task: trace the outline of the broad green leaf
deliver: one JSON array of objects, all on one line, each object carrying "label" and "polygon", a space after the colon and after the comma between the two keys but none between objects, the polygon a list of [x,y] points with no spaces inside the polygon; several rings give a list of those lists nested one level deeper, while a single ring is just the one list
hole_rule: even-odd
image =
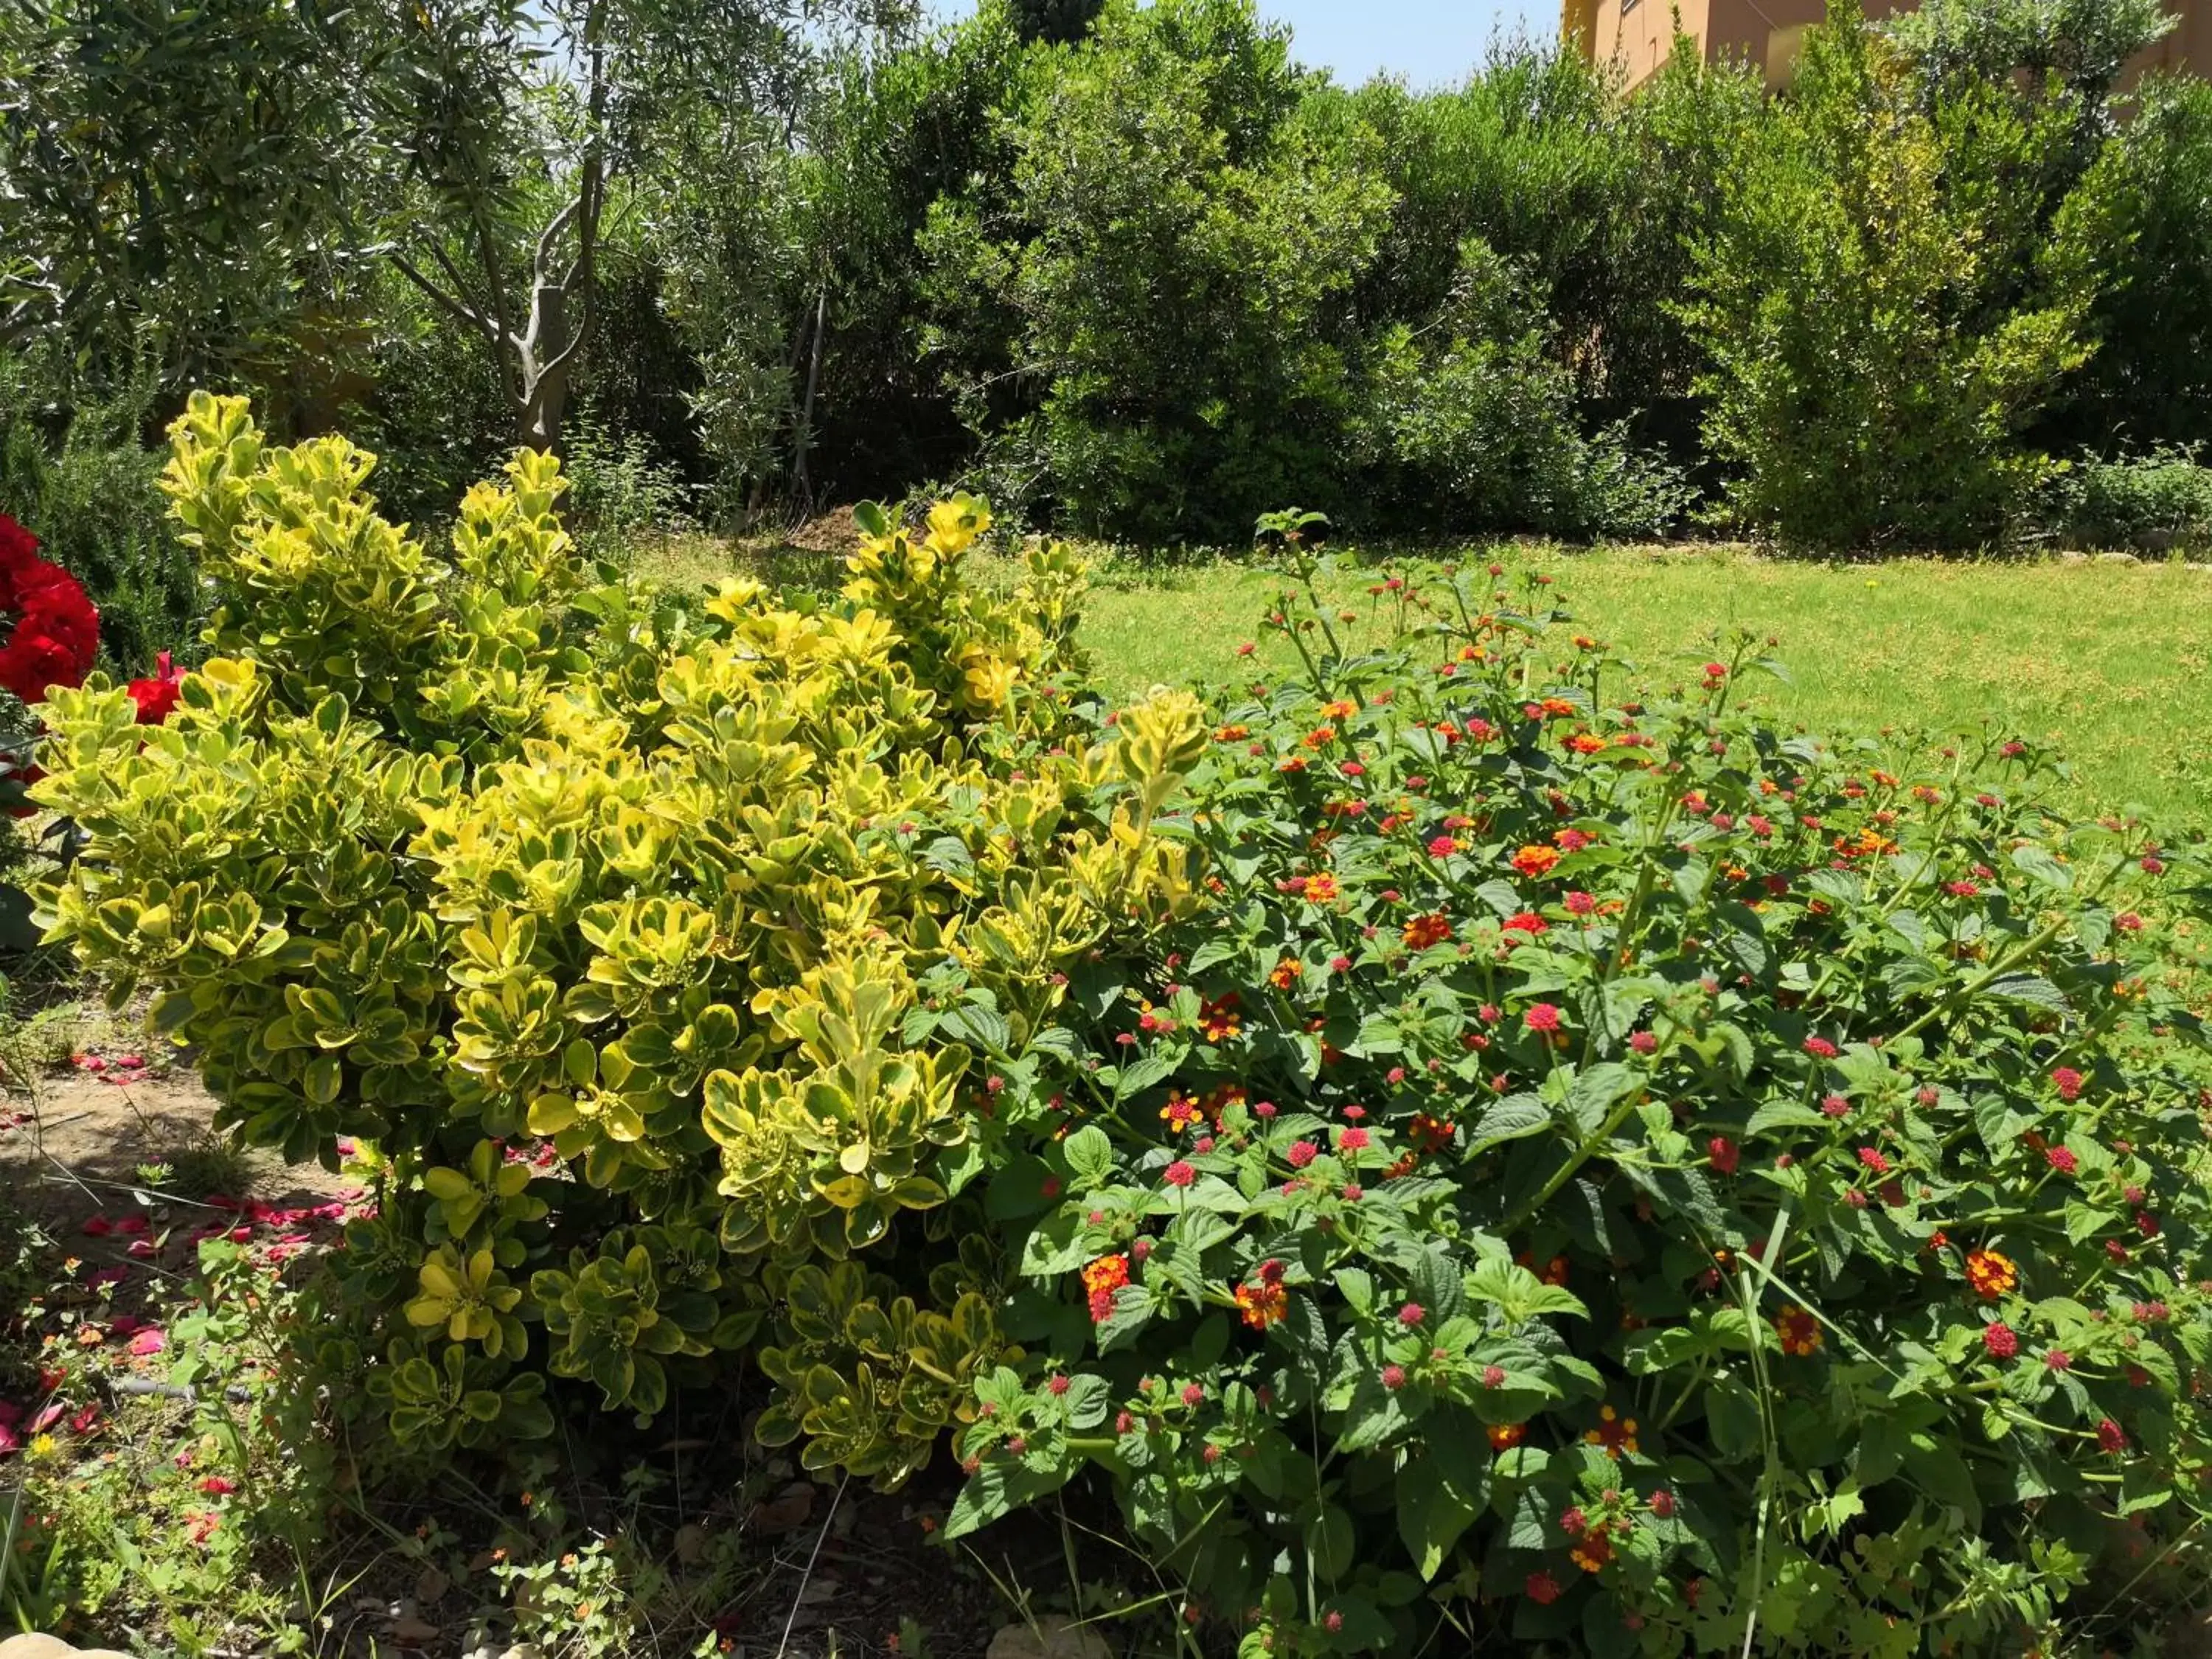
[{"label": "broad green leaf", "polygon": [[1523,1093],[1505,1097],[1488,1107],[1469,1133],[1465,1156],[1471,1157],[1498,1145],[1540,1133],[1551,1125],[1551,1113],[1535,1095]]},{"label": "broad green leaf", "polygon": [[1416,1570],[1425,1582],[1433,1580],[1478,1510],[1449,1487],[1438,1461],[1416,1455],[1399,1470],[1396,1483],[1396,1506],[1401,1535],[1414,1561]]}]

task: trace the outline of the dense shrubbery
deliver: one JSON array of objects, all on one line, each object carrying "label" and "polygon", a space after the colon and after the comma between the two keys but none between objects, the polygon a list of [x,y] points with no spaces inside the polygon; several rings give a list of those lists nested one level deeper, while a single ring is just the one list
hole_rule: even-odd
[{"label": "dense shrubbery", "polygon": [[[936,208],[927,238],[935,354],[957,386],[991,477],[1017,482],[1024,505],[1097,532],[1142,540],[1237,540],[1256,508],[1291,497],[1352,510],[1375,522],[1414,529],[1525,528],[1571,535],[1654,533],[1676,521],[1685,494],[1600,410],[1630,417],[1688,387],[1679,325],[1649,302],[1621,303],[1626,267],[1646,278],[1677,248],[1676,227],[1656,222],[1654,179],[1680,185],[1644,138],[1685,101],[1674,85],[1652,118],[1632,112],[1573,56],[1511,49],[1465,91],[1417,99],[1390,85],[1339,94],[1290,61],[1287,40],[1243,5],[1172,0],[1153,8],[1110,7],[1080,60],[1044,59],[1000,125],[1014,160],[1008,178],[981,177]],[[1686,97],[1745,115],[1735,78],[1699,76]]]},{"label": "dense shrubbery", "polygon": [[448,559],[381,521],[362,491],[369,459],[337,440],[270,448],[237,403],[197,399],[165,482],[222,592],[207,664],[158,730],[100,682],[55,696],[42,800],[81,824],[87,850],[46,897],[53,930],[198,1053],[227,1125],[248,1141],[332,1159],[349,1137],[380,1192],[337,1261],[354,1319],[325,1346],[344,1401],[418,1453],[529,1439],[569,1410],[649,1415],[750,1352],[772,1384],[761,1436],[889,1485],[951,1437],[969,1473],[955,1534],[1097,1468],[1192,1620],[1241,1628],[1253,1652],[1385,1650],[1438,1617],[1614,1652],[1829,1651],[1989,1650],[2189,1570],[2211,1452],[2199,1394],[2212,1359],[2199,1095],[2174,1057],[2203,1033],[2178,994],[2161,927],[2193,874],[2130,823],[2068,824],[2040,805],[2041,757],[2017,741],[1826,744],[1741,713],[1749,647],[1652,696],[1536,586],[1509,595],[1483,572],[1375,588],[1405,630],[1395,649],[1350,659],[1306,586],[1273,615],[1306,668],[1212,714],[1180,692],[1107,716],[1080,684],[1074,567],[1043,547],[1006,599],[962,580],[981,505],[945,502],[914,532],[869,513],[841,596],[799,606],[733,580],[695,611],[575,572],[551,463],[527,454],[463,502]]},{"label": "dense shrubbery", "polygon": [[341,1136],[368,1140],[385,1176],[381,1215],[357,1229],[343,1269],[403,1333],[369,1367],[369,1385],[402,1440],[480,1444],[550,1431],[538,1366],[594,1382],[607,1406],[657,1411],[669,1380],[750,1339],[773,1305],[763,1358],[830,1455],[877,1474],[924,1456],[974,1368],[1001,1355],[976,1265],[883,1288],[836,1264],[860,1249],[927,1255],[906,1212],[933,1212],[989,1164],[976,1069],[1026,1050],[1062,996],[1054,980],[1115,918],[1181,893],[1181,851],[1147,830],[1183,749],[1141,736],[1090,748],[1061,678],[1074,666],[1067,559],[1044,549],[1011,599],[988,599],[959,580],[959,555],[987,520],[972,505],[944,505],[921,540],[878,525],[836,606],[792,611],[732,580],[696,617],[617,583],[588,586],[552,511],[562,483],[551,460],[527,453],[463,501],[448,560],[380,519],[362,489],[373,459],[337,438],[270,447],[240,402],[195,398],[163,483],[220,592],[206,664],[161,730],[147,732],[121,690],[57,694],[42,799],[76,820],[87,850],[51,898],[54,932],[128,990],[154,989],[155,1028],[196,1046],[225,1127],[295,1158],[335,1158]]},{"label": "dense shrubbery", "polygon": [[2114,140],[2097,182],[2112,222],[2101,241],[2109,264],[2091,316],[2100,348],[2076,377],[2063,421],[2063,437],[2106,451],[2118,444],[2201,445],[2212,441],[2212,379],[2203,369],[2212,353],[2212,216],[2205,210],[2208,181],[2212,181],[2212,82],[2193,78],[2146,88],[2138,113]]},{"label": "dense shrubbery", "polygon": [[1487,245],[1474,238],[1464,247],[1453,292],[1429,330],[1393,329],[1376,346],[1371,412],[1373,458],[1401,500],[1423,502],[1429,522],[1452,529],[1517,524],[1558,535],[1662,535],[1678,520],[1692,494],[1671,465],[1632,448],[1625,421],[1586,438],[1580,433],[1571,380],[1540,327],[1545,307],[1528,303],[1526,286]]},{"label": "dense shrubbery", "polygon": [[2190,552],[2212,547],[2212,467],[2201,463],[2196,452],[2157,448],[2147,453],[2106,462],[2091,458],[2052,481],[2051,513],[2062,539],[2081,547]]},{"label": "dense shrubbery", "polygon": [[[2169,22],[2154,0],[1960,1],[1870,29],[1848,0],[1809,40],[1798,83],[1770,99],[1759,76],[1682,52],[1632,96],[1571,45],[1503,40],[1457,84],[1334,86],[1249,0],[986,0],[957,25],[917,32],[891,8],[840,1],[813,27],[727,30],[687,0],[563,8],[565,51],[618,16],[616,84],[543,87],[500,5],[469,4],[395,38],[380,14],[273,21],[249,6],[127,17],[92,43],[61,13],[0,18],[0,56],[34,92],[21,123],[0,128],[0,338],[25,341],[43,404],[94,406],[154,365],[165,409],[213,364],[288,438],[340,424],[384,455],[383,495],[395,518],[428,525],[516,439],[586,410],[608,441],[669,466],[711,524],[964,478],[1019,520],[1127,542],[1228,543],[1281,500],[1320,503],[1364,532],[1640,535],[1682,526],[1685,478],[1705,520],[1804,545],[1993,546],[2034,538],[2048,458],[2212,442],[2212,243],[2203,228],[2212,97],[2189,82],[2115,89],[2119,65]],[[272,127],[252,157],[311,157],[281,192],[222,184],[235,122],[204,143],[115,147],[151,107],[204,103],[241,82],[266,89]],[[410,89],[415,75],[471,94],[428,107]]]},{"label": "dense shrubbery", "polygon": [[1847,549],[1894,544],[1964,547],[2014,539],[2052,464],[2019,439],[2090,351],[2083,334],[2096,228],[2078,196],[2045,219],[2021,181],[2035,178],[2072,139],[2074,112],[2061,100],[2024,108],[2005,91],[1977,83],[1959,92],[1931,117],[1920,107],[1908,66],[1855,19],[1840,12],[1809,38],[1791,94],[1723,191],[1718,233],[1700,248],[1692,315],[1711,354],[1707,441],[1739,473],[1729,490],[1737,512],[1796,544]]},{"label": "dense shrubbery", "polygon": [[[975,386],[967,399],[991,442],[1007,447],[1074,522],[1146,540],[1239,538],[1252,517],[1243,503],[1333,495],[1340,485],[1341,433],[1352,415],[1351,287],[1373,258],[1390,199],[1363,155],[1368,135],[1305,96],[1312,77],[1291,62],[1285,32],[1262,25],[1249,8],[1172,0],[1152,9],[1109,7],[1082,63],[1042,80],[1030,106],[1008,122],[1015,156],[1006,203],[947,202],[933,215],[927,238],[947,338],[982,356],[975,378],[1004,356],[1038,390],[1009,428],[992,435]],[[1010,337],[998,332],[1001,307],[1012,313]]]}]

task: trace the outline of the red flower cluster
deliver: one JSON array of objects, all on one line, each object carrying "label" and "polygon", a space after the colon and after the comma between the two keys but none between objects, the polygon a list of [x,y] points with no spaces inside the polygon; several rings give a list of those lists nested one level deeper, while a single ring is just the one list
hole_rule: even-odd
[{"label": "red flower cluster", "polygon": [[163,651],[158,654],[156,677],[131,680],[126,689],[137,708],[137,721],[140,724],[162,724],[179,702],[182,674],[173,667],[170,652]]},{"label": "red flower cluster", "polygon": [[1091,1316],[1095,1323],[1102,1323],[1114,1313],[1116,1291],[1131,1282],[1128,1262],[1125,1255],[1115,1254],[1096,1259],[1081,1269],[1080,1277],[1086,1292]]},{"label": "red flower cluster", "polygon": [[79,685],[94,664],[98,643],[98,614],[80,582],[65,570],[39,556],[39,540],[9,516],[0,513],[0,608],[15,624],[5,647],[0,647],[0,684],[27,704],[42,702],[50,685]]}]

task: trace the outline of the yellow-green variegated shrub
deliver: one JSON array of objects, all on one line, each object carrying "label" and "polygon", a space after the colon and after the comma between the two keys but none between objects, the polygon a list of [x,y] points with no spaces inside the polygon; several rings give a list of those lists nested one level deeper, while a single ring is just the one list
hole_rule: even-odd
[{"label": "yellow-green variegated shrub", "polygon": [[337,438],[271,447],[241,400],[194,397],[164,483],[218,591],[211,647],[165,726],[138,726],[126,693],[100,681],[53,697],[42,802],[82,827],[84,854],[42,898],[51,939],[69,941],[122,998],[143,987],[159,1032],[194,1048],[226,1127],[246,1141],[331,1162],[347,1137],[380,1169],[380,1212],[351,1228],[340,1267],[385,1328],[367,1382],[403,1437],[470,1444],[550,1428],[542,1373],[590,1382],[605,1405],[650,1415],[680,1374],[751,1342],[781,1392],[763,1432],[811,1437],[806,1456],[889,1480],[909,1472],[1008,1346],[989,1313],[1002,1271],[947,1212],[1010,1132],[990,1103],[1006,1076],[1031,1077],[1074,965],[1115,927],[1188,908],[1182,848],[1152,830],[1159,806],[1205,738],[1196,703],[1164,695],[1103,732],[1073,644],[1080,568],[1059,548],[1038,550],[1003,598],[963,580],[963,556],[989,521],[982,503],[957,499],[911,536],[871,511],[838,599],[791,604],[740,578],[691,607],[580,568],[556,511],[563,483],[551,458],[526,453],[465,499],[445,551],[382,520],[364,489],[374,460]]}]

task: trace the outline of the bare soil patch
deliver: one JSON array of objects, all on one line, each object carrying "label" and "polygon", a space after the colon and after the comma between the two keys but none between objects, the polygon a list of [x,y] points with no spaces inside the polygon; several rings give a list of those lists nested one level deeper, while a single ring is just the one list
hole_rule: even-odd
[{"label": "bare soil patch", "polygon": [[[212,1196],[284,1205],[312,1205],[339,1195],[358,1185],[316,1165],[290,1165],[267,1153],[234,1152],[221,1146],[211,1129],[216,1103],[192,1072],[182,1065],[119,1073],[112,1064],[106,1071],[81,1071],[43,1083],[32,1097],[20,1089],[0,1092],[0,1182],[23,1208],[52,1230],[65,1231],[101,1210],[152,1200],[197,1206]],[[150,1182],[142,1171],[152,1166],[167,1166],[170,1180]],[[194,1190],[216,1174],[234,1177],[215,1190]]]}]

